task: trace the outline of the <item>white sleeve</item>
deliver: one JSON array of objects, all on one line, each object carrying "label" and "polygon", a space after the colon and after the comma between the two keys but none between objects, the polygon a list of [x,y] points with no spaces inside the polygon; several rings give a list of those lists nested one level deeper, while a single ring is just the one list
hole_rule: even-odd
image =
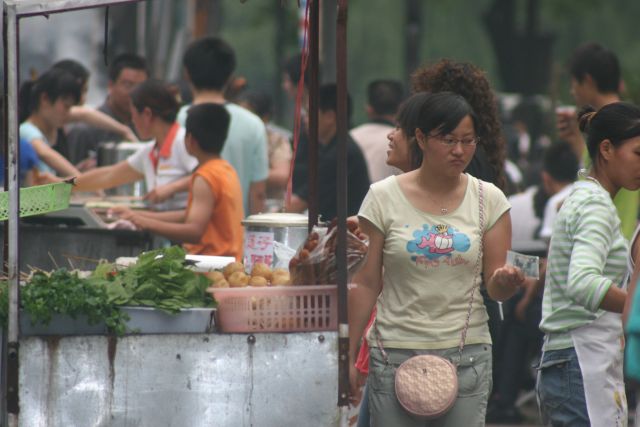
[{"label": "white sleeve", "polygon": [[544,211],[541,228],[539,234],[540,238],[548,241],[551,238],[553,229],[553,224],[558,211],[557,206],[557,200],[552,197],[548,200]]},{"label": "white sleeve", "polygon": [[184,171],[186,176],[192,174],[198,165],[198,160],[187,152],[184,140],[182,140],[177,151],[180,160],[180,164]]},{"label": "white sleeve", "polygon": [[144,166],[146,162],[150,161],[149,154],[155,142],[148,142],[150,143],[145,143],[134,153],[129,156],[126,160],[131,167],[139,173],[144,175],[145,170]]}]

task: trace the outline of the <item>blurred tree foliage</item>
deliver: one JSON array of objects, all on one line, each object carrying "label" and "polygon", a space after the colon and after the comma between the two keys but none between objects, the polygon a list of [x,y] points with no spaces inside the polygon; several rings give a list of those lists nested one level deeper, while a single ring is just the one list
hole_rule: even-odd
[{"label": "blurred tree foliage", "polygon": [[[626,97],[640,103],[640,39],[634,37],[637,31],[637,18],[640,14],[640,2],[636,0],[614,0],[606,2],[599,0],[539,0],[539,31],[556,35],[552,52],[551,81],[545,94],[561,103],[572,103],[568,90],[569,83],[564,67],[572,50],[582,42],[597,41],[612,49],[619,55],[627,90]],[[350,0],[349,5],[348,52],[349,91],[354,99],[354,125],[365,120],[364,108],[366,84],[371,80],[378,78],[394,78],[403,81],[409,90],[409,77],[405,69],[405,28],[406,24],[405,1],[371,0]],[[298,18],[297,1],[263,0],[221,0],[223,14],[221,33],[238,51],[238,74],[247,77],[250,87],[266,90],[274,96],[281,90],[279,65],[274,58],[277,23],[275,18],[276,8],[283,7],[287,17],[285,27],[280,29],[286,34],[284,52],[288,55],[298,51]],[[483,20],[484,15],[495,0],[421,0],[421,15],[420,55],[423,64],[432,63],[443,57],[471,61],[485,70],[497,91],[504,89],[497,70],[496,57]],[[523,30],[527,20],[527,0],[513,0],[517,9],[515,26]],[[285,119],[284,126],[292,127]]]}]

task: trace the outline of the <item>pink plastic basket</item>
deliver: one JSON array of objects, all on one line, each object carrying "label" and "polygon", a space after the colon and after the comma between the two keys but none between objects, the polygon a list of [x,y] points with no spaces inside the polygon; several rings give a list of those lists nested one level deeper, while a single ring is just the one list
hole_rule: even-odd
[{"label": "pink plastic basket", "polygon": [[335,285],[322,285],[320,286],[280,286],[259,288],[255,287],[239,288],[216,288],[211,291],[218,304],[218,325],[221,332],[287,332],[333,330],[337,330],[337,289]]}]

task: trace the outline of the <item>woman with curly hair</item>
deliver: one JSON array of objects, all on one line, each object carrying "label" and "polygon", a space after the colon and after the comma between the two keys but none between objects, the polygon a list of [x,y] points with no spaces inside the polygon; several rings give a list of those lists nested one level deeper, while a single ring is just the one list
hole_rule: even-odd
[{"label": "woman with curly hair", "polygon": [[461,95],[470,105],[477,115],[478,119],[478,144],[475,154],[466,170],[471,175],[494,184],[504,191],[506,187],[506,180],[504,172],[505,148],[495,95],[484,72],[473,64],[466,62],[458,62],[447,59],[443,59],[432,65],[418,69],[412,75],[412,86],[415,93],[424,91],[433,93],[448,91]]}]

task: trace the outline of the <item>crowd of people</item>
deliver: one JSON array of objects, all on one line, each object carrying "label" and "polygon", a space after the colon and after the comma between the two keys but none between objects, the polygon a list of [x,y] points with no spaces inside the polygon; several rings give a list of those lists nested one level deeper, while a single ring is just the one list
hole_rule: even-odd
[{"label": "crowd of people", "polygon": [[[568,64],[576,108],[557,109],[556,130],[545,129],[545,112],[535,100],[525,99],[509,112],[503,109],[485,73],[473,64],[443,59],[412,73],[410,95],[400,80],[378,79],[367,84],[366,122],[352,129],[347,140],[347,210],[369,239],[369,253],[349,293],[350,373],[352,403],[361,403],[358,426],[471,426],[525,420],[517,405],[518,397],[535,387],[545,422],[555,426],[585,425],[626,426],[635,392],[622,373],[626,361],[629,375],[639,375],[640,298],[635,290],[640,275],[638,218],[640,178],[640,108],[621,100],[622,76],[616,55],[597,43],[587,43],[576,49]],[[76,191],[99,191],[144,180],[150,210],[113,209],[123,222],[183,244],[189,253],[242,258],[244,216],[273,210],[305,213],[314,194],[322,220],[330,221],[337,215],[338,97],[335,83],[321,84],[318,93],[318,188],[312,192],[308,183],[309,143],[305,125],[294,151],[289,130],[273,125],[270,96],[256,90],[226,91],[236,68],[235,52],[226,40],[207,36],[188,45],[182,61],[192,101],[182,106],[174,86],[152,78],[144,58],[125,52],[110,62],[107,98],[97,110],[83,105],[89,73],[78,61],[62,60],[20,88],[20,181],[25,186],[76,177]],[[398,403],[394,387],[395,369],[412,356],[431,353],[450,360],[458,370],[458,396],[450,410],[431,423],[414,418]],[[102,142],[139,140],[140,148],[123,162],[97,167],[95,153]],[[297,56],[285,66],[283,88],[303,100],[304,112],[309,98]],[[505,261],[508,249],[540,258],[540,276],[534,279]],[[292,176],[291,198],[284,200],[290,172]],[[625,357],[625,322],[629,325]],[[354,107],[348,99],[348,120]]]},{"label": "crowd of people", "polygon": [[[349,295],[351,381],[353,402],[362,399],[359,426],[483,425],[487,422],[517,424],[526,421],[518,406],[528,396],[537,396],[544,424],[556,426],[626,426],[633,417],[635,394],[632,378],[638,380],[637,320],[640,310],[634,292],[640,269],[636,269],[640,146],[640,109],[620,99],[622,80],[616,55],[597,43],[587,43],[577,48],[569,62],[571,89],[577,108],[557,108],[556,131],[545,129],[545,113],[536,99],[525,99],[510,112],[503,111],[484,73],[472,64],[443,60],[413,72],[413,95],[398,108],[395,129],[390,131],[387,164],[398,167],[403,173],[373,183],[358,213],[361,228],[370,236],[369,257],[353,281],[357,285]],[[395,396],[394,381],[396,369],[406,360],[421,353],[444,356],[457,366],[459,387],[456,401],[448,412],[429,422],[410,415]],[[507,248],[541,259],[538,279],[504,264]],[[469,191],[477,177],[485,183],[484,228],[478,231],[478,191]],[[472,292],[475,275],[484,282],[484,298],[476,298]],[[482,251],[482,264],[476,266],[474,252]],[[465,325],[466,308],[471,296],[471,308]],[[457,351],[463,330],[463,352]]]}]

